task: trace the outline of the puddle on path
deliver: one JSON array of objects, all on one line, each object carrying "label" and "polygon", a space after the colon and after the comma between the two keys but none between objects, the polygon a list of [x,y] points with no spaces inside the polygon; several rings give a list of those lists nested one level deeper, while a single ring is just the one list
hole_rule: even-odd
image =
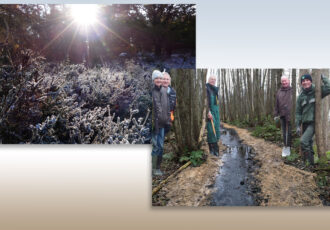
[{"label": "puddle on path", "polygon": [[252,178],[251,173],[253,171],[252,150],[248,145],[241,144],[238,136],[234,130],[221,128],[221,140],[223,145],[227,146],[227,148],[222,156],[222,165],[219,170],[219,174],[216,179],[214,186],[216,190],[212,197],[211,206],[254,206],[258,205],[256,201],[254,193],[258,191],[257,187],[251,185]]}]

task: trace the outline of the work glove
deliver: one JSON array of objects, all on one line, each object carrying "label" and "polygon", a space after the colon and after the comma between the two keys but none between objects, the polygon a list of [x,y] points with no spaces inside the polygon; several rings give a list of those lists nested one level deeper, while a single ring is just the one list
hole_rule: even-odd
[{"label": "work glove", "polygon": [[278,116],[274,117],[274,121],[277,122],[280,118],[281,117]]},{"label": "work glove", "polygon": [[296,134],[299,136],[301,136],[301,130],[300,126],[297,126],[296,129]]}]

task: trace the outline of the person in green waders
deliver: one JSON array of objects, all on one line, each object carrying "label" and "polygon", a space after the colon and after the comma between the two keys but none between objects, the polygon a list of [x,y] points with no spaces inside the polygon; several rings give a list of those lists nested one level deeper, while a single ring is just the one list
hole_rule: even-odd
[{"label": "person in green waders", "polygon": [[209,147],[210,153],[216,156],[219,156],[219,149],[218,142],[220,139],[220,121],[219,108],[218,87],[215,86],[216,81],[216,77],[214,76],[210,76],[206,85],[207,91],[208,108],[207,111],[207,140]]}]

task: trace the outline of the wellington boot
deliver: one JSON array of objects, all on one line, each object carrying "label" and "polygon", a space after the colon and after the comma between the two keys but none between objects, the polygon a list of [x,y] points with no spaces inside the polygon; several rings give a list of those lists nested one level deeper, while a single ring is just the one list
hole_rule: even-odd
[{"label": "wellington boot", "polygon": [[157,155],[152,155],[152,175],[154,175],[156,170],[157,160]]},{"label": "wellington boot", "polygon": [[158,176],[162,176],[163,174],[163,172],[159,169],[157,169],[155,170],[153,175]]},{"label": "wellington boot", "polygon": [[218,143],[214,143],[213,146],[214,144],[214,154],[215,156],[219,156],[219,148]]},{"label": "wellington boot", "polygon": [[213,155],[214,155],[214,150],[213,143],[208,143],[209,147],[209,153]]},{"label": "wellington boot", "polygon": [[314,165],[314,156],[313,152],[308,152],[308,154],[307,152],[308,156],[307,160],[309,161],[310,165]]},{"label": "wellington boot", "polygon": [[307,152],[302,152],[302,158],[303,162],[306,162],[308,154]]},{"label": "wellington boot", "polygon": [[162,155],[158,156],[157,155],[156,168],[154,174],[154,175],[158,176],[162,176],[163,174],[161,170],[160,169],[161,164],[162,160]]}]

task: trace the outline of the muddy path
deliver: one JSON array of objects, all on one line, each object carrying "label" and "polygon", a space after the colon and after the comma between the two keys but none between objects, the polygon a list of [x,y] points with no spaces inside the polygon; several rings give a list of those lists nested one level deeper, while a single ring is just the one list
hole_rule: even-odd
[{"label": "muddy path", "polygon": [[260,138],[253,137],[247,130],[238,128],[227,124],[223,124],[226,129],[234,129],[244,144],[251,146],[255,152],[255,158],[260,164],[260,168],[254,173],[254,177],[259,181],[260,192],[259,196],[262,197],[260,204],[262,206],[322,206],[322,202],[319,198],[318,188],[315,181],[316,174],[298,169],[292,166],[286,165],[282,159],[281,154],[282,149],[278,146],[269,142],[267,142]]},{"label": "muddy path", "polygon": [[[208,155],[206,162],[199,167],[188,167],[173,178],[160,190],[158,195],[164,198],[167,206],[245,206],[252,205],[289,207],[296,206],[322,206],[322,202],[319,198],[318,188],[315,182],[316,174],[302,170],[289,165],[284,164],[281,154],[282,149],[278,146],[262,139],[251,136],[248,130],[242,129],[226,124],[222,123],[225,129],[230,130],[234,130],[235,134],[229,135],[222,133],[222,144],[220,144],[220,156],[216,157],[208,153],[208,147],[206,143],[202,148]],[[237,138],[232,138],[237,134]]]},{"label": "muddy path", "polygon": [[[190,207],[203,206],[209,205],[213,194],[215,190],[213,186],[215,182],[221,162],[220,157],[216,157],[210,154],[207,144],[203,144],[202,149],[207,155],[206,162],[199,167],[194,167],[190,166],[182,171],[168,182],[166,185],[164,185],[157,195],[161,197],[167,201],[166,206],[186,206]],[[223,151],[226,147],[220,144],[220,156]]]},{"label": "muddy path", "polygon": [[225,129],[221,126],[221,143],[227,147],[223,153],[221,159],[222,163],[214,185],[215,191],[212,196],[212,199],[210,205],[215,206],[257,206],[259,203],[258,190],[259,192],[258,183],[252,173],[258,169],[258,163],[254,159],[255,154],[253,150],[250,146],[240,143],[242,142],[239,138],[235,130],[231,129]]},{"label": "muddy path", "polygon": [[255,179],[252,174],[259,166],[255,165],[253,150],[249,146],[242,144],[235,130],[229,130],[221,128],[220,156],[216,157],[209,154],[209,150],[205,139],[205,144],[201,147],[208,156],[206,162],[199,167],[190,167],[179,173],[176,177],[172,179],[160,190],[158,195],[164,199],[167,206],[251,206],[259,204],[257,194],[259,190]]}]

